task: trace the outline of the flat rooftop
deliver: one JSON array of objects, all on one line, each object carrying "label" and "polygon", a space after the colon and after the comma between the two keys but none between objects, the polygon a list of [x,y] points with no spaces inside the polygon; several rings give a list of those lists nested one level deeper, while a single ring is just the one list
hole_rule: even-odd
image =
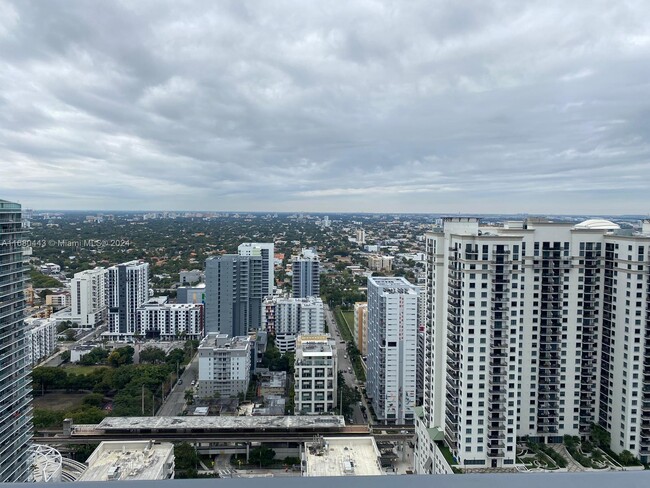
[{"label": "flat rooftop", "polygon": [[373,437],[369,436],[362,437],[344,437],[338,438],[324,437],[321,442],[313,442],[305,443],[305,449],[306,471],[302,474],[309,477],[336,476],[375,476],[384,474],[380,462],[380,454]]},{"label": "flat rooftop", "polygon": [[164,466],[173,456],[174,445],[170,443],[155,443],[147,441],[128,442],[117,441],[113,442],[102,442],[88,459],[88,467],[78,481],[141,480],[153,480],[166,479],[165,473],[170,470]]},{"label": "flat rooftop", "polygon": [[130,429],[153,429],[164,430],[197,429],[229,430],[262,428],[281,430],[293,428],[330,428],[345,427],[345,422],[343,416],[258,416],[254,417],[246,416],[235,417],[223,416],[193,417],[189,416],[179,417],[108,417],[104,419],[97,425],[97,429],[107,431]]}]

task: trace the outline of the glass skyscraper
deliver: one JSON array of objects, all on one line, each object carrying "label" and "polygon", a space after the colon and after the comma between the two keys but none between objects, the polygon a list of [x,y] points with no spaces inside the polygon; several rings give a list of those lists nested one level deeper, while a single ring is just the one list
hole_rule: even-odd
[{"label": "glass skyscraper", "polygon": [[26,267],[24,263],[23,248],[20,241],[23,237],[21,205],[0,200],[0,482],[21,482],[31,480],[31,459],[28,451],[31,440],[32,419],[30,367],[28,361],[27,342],[25,336],[24,323]]}]

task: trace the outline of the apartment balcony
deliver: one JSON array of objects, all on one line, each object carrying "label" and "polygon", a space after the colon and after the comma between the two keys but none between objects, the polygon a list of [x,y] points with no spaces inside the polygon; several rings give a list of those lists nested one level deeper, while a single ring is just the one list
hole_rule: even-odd
[{"label": "apartment balcony", "polygon": [[488,439],[489,441],[494,440],[505,440],[506,436],[503,432],[496,430],[498,431],[490,431],[488,435]]},{"label": "apartment balcony", "polygon": [[488,381],[489,385],[492,386],[503,386],[507,385],[507,379],[503,376],[491,376]]},{"label": "apartment balcony", "polygon": [[505,415],[497,413],[498,414],[492,414],[487,418],[488,422],[505,422],[506,418]]},{"label": "apartment balcony", "polygon": [[488,456],[492,458],[500,458],[505,457],[505,453],[503,449],[492,449],[488,451]]},{"label": "apartment balcony", "polygon": [[511,293],[510,292],[510,288],[503,283],[496,285],[492,285],[491,289],[492,293],[507,294]]}]

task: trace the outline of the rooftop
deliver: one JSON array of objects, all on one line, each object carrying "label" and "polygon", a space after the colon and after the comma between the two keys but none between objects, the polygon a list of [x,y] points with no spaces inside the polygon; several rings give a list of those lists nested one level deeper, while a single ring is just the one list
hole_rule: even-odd
[{"label": "rooftop", "polygon": [[305,444],[304,456],[306,461],[305,476],[313,477],[330,476],[375,476],[384,474],[381,468],[379,451],[373,437],[362,437],[322,438],[321,442],[310,442]]},{"label": "rooftop", "polygon": [[84,481],[141,480],[158,480],[167,478],[166,474],[172,469],[168,462],[173,462],[173,443],[154,443],[150,441],[113,441],[111,442],[102,442],[88,459],[88,467],[79,480]]},{"label": "rooftop", "polygon": [[308,428],[312,427],[325,428],[345,427],[345,422],[343,416],[262,416],[252,417],[248,416],[234,417],[227,416],[187,417],[106,417],[96,428],[106,431],[130,429],[154,429],[163,430],[196,429],[230,430],[259,428],[283,430],[289,428]]}]

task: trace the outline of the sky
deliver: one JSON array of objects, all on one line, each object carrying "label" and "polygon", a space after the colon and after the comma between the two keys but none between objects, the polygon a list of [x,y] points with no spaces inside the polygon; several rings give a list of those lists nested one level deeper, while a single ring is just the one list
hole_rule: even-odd
[{"label": "sky", "polygon": [[530,213],[646,214],[650,213],[650,5],[647,0],[496,1],[444,0],[315,2],[275,0],[190,1],[0,0],[0,197],[34,209],[219,210],[333,212]]}]

